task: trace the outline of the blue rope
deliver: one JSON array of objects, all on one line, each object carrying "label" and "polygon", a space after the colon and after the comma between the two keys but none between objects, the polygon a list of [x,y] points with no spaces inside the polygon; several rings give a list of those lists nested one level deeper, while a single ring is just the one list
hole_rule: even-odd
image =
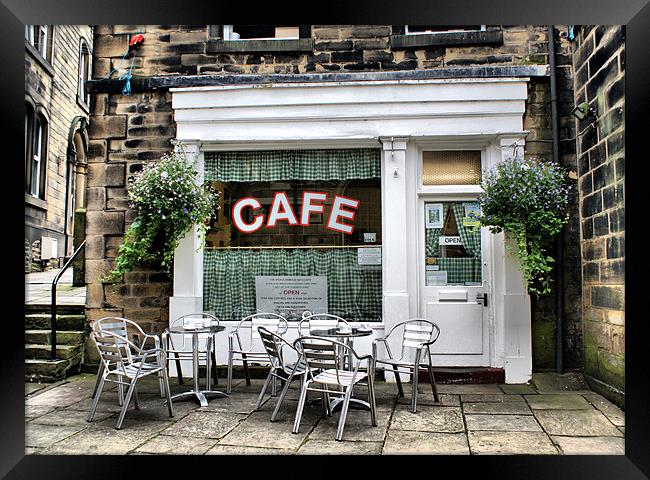
[{"label": "blue rope", "polygon": [[131,73],[133,68],[135,59],[135,54],[132,59],[130,67],[128,73],[127,73],[118,79],[121,80],[125,80],[125,84],[122,90],[122,94],[126,96],[127,96],[131,94],[131,83],[132,73]]}]

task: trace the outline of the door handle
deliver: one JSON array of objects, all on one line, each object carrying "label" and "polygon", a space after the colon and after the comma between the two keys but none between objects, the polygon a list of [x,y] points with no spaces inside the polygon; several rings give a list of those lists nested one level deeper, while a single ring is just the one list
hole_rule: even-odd
[{"label": "door handle", "polygon": [[477,293],[476,298],[477,302],[480,301],[484,307],[487,307],[488,305],[488,294],[486,293]]}]

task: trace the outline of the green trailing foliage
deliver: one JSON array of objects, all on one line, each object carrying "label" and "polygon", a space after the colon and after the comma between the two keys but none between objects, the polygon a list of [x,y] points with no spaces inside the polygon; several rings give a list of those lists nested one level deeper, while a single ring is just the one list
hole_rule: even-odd
[{"label": "green trailing foliage", "polygon": [[162,156],[159,161],[148,163],[129,180],[128,193],[130,200],[129,206],[135,210],[136,218],[126,232],[123,244],[119,248],[114,268],[102,281],[117,283],[128,272],[139,266],[153,267],[166,272],[170,272],[173,261],[174,252],[180,240],[197,224],[202,245],[208,228],[207,223],[216,211],[218,195],[209,184],[200,184],[197,180],[198,173],[193,164],[186,160],[184,154],[171,152]]},{"label": "green trailing foliage", "polygon": [[547,295],[550,291],[551,273],[556,260],[547,253],[555,236],[559,234],[568,220],[567,210],[570,187],[566,181],[566,173],[557,163],[536,161],[531,159],[508,159],[498,164],[495,169],[486,173],[483,178],[482,185],[484,192],[479,199],[482,211],[481,224],[489,227],[492,233],[505,232],[506,236],[514,239],[516,247],[513,252],[519,260],[528,291],[537,295]]}]

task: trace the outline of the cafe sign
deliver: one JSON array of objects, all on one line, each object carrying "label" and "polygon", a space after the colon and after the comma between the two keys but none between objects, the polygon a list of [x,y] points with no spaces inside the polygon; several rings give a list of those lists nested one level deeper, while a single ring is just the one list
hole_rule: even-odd
[{"label": "cafe sign", "polygon": [[[301,207],[299,212],[295,212],[285,192],[275,192],[268,216],[262,214],[254,215],[251,222],[244,221],[244,210],[250,208],[254,211],[262,207],[261,203],[255,197],[247,197],[240,199],[232,206],[232,218],[235,228],[241,232],[247,234],[254,233],[264,226],[271,229],[282,222],[292,226],[299,226],[304,227],[309,226],[312,214],[324,214],[325,206],[328,196],[326,192],[307,192],[303,192]],[[346,234],[351,234],[354,230],[354,219],[361,201],[354,199],[335,195],[332,204],[326,226],[327,229]]]}]

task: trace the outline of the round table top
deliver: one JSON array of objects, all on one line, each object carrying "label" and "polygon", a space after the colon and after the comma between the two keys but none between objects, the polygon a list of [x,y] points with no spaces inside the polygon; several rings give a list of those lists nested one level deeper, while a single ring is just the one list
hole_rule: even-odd
[{"label": "round table top", "polygon": [[311,330],[309,336],[334,337],[344,337],[346,338],[367,336],[372,334],[372,329],[366,329],[353,327],[349,330],[342,330],[337,327],[336,328],[324,329],[319,329]]},{"label": "round table top", "polygon": [[180,325],[178,326],[170,327],[169,330],[170,333],[179,334],[196,334],[217,333],[225,330],[225,326],[217,325],[212,325],[207,327],[191,328],[186,328]]}]

